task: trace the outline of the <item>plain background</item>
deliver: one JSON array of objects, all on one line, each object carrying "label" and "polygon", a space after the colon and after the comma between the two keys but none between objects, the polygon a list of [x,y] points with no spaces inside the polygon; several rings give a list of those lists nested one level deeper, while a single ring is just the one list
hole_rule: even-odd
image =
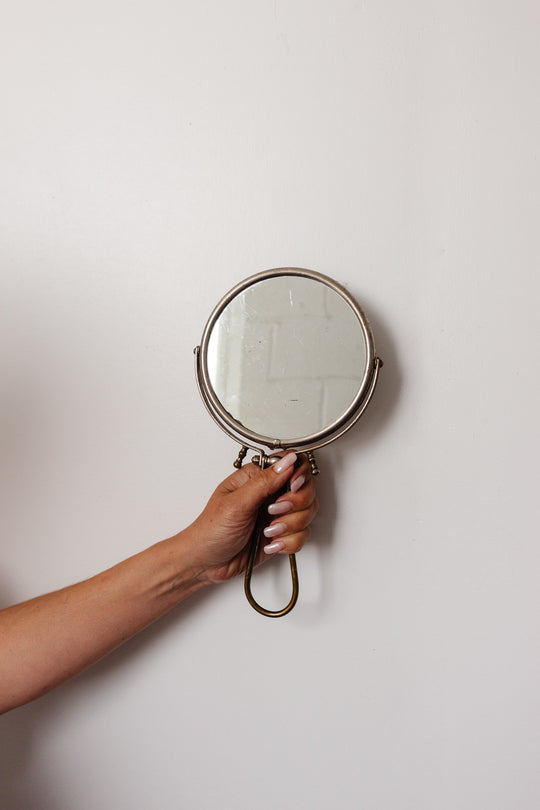
[{"label": "plain background", "polygon": [[[229,473],[237,449],[212,423],[196,394],[192,352],[214,303],[240,279],[273,266],[302,265],[336,277],[360,300],[370,318],[384,369],[375,399],[353,434],[320,453],[320,513],[312,541],[299,558],[302,592],[299,605],[286,620],[266,620],[247,607],[240,580],[196,597],[71,684],[0,719],[0,802],[6,810],[170,809],[305,810],[536,810],[540,800],[538,562],[538,429],[539,112],[540,20],[537,2],[370,2],[306,0],[20,2],[4,9],[0,45],[1,121],[1,597],[4,605],[83,579],[183,527],[194,518],[219,480]],[[281,602],[288,584],[280,569],[270,566],[260,575],[259,595]]]}]

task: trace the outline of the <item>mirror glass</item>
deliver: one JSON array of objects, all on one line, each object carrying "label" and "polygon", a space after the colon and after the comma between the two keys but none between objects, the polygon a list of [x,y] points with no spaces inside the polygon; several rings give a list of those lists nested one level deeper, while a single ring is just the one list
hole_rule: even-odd
[{"label": "mirror glass", "polygon": [[285,275],[261,280],[242,290],[228,302],[215,321],[208,339],[207,362],[209,381],[220,403],[233,419],[253,432],[285,441],[289,441],[321,431],[339,419],[347,410],[358,394],[365,376],[368,353],[364,331],[356,313],[346,300],[330,286],[313,278]]}]

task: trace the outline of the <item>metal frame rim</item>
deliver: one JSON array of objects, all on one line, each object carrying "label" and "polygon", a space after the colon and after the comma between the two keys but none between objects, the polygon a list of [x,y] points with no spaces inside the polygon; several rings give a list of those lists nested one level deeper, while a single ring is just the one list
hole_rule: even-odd
[{"label": "metal frame rim", "polygon": [[[302,268],[282,267],[261,272],[248,277],[233,287],[217,304],[211,314],[204,328],[200,346],[196,348],[198,386],[205,405],[217,423],[234,439],[236,434],[241,438],[235,439],[251,448],[258,448],[262,445],[273,449],[293,447],[303,450],[316,449],[329,443],[343,434],[355,423],[367,405],[373,392],[381,361],[376,358],[372,333],[367,319],[362,309],[350,293],[340,284],[333,279],[318,272]],[[366,361],[365,370],[357,394],[346,410],[333,422],[320,431],[291,440],[265,436],[250,430],[233,418],[223,406],[217,396],[210,381],[207,360],[207,353],[210,336],[219,316],[230,302],[241,292],[251,286],[263,281],[284,276],[298,276],[308,278],[328,286],[344,299],[354,312],[362,328],[366,347]]]}]

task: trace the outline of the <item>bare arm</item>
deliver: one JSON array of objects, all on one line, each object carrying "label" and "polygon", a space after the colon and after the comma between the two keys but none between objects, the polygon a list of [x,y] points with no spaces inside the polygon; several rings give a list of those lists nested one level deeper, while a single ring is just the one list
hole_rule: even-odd
[{"label": "bare arm", "polygon": [[281,526],[267,544],[266,553],[292,553],[299,550],[309,535],[309,525],[317,510],[314,483],[306,463],[296,470],[290,464],[278,471],[275,467],[262,471],[250,464],[233,474],[217,488],[204,511],[193,524],[173,537],[158,543],[90,579],[0,611],[0,712],[4,712],[44,694],[86,668],[123,643],[198,589],[215,582],[223,581],[244,570],[247,558],[247,546],[259,506],[291,480],[294,491],[278,497],[273,526]]},{"label": "bare arm", "polygon": [[42,695],[84,669],[127,640],[201,586],[201,582],[187,570],[186,549],[190,537],[182,534],[158,544],[90,579],[3,610],[0,614],[0,711],[4,711]]}]

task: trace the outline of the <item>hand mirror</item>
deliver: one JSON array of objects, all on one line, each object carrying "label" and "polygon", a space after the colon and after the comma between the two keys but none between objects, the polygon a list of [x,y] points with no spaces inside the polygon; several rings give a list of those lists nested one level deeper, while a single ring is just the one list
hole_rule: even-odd
[{"label": "hand mirror", "polygon": [[[200,345],[195,349],[197,382],[204,403],[213,418],[229,436],[242,445],[235,467],[240,467],[249,447],[258,450],[253,462],[264,468],[278,459],[266,452],[290,448],[307,453],[314,474],[318,473],[313,451],[339,438],[357,422],[371,399],[382,363],[375,355],[372,333],[363,311],[347,290],[331,278],[309,270],[294,268],[279,268],[254,275],[237,284],[216,306],[204,329]],[[294,592],[289,603],[283,610],[268,611],[256,602],[251,593],[251,577],[262,527],[258,524],[251,541],[250,557],[245,577],[245,590],[249,603],[266,616],[283,616],[292,609],[298,598],[298,580],[295,555],[289,555]]]}]

